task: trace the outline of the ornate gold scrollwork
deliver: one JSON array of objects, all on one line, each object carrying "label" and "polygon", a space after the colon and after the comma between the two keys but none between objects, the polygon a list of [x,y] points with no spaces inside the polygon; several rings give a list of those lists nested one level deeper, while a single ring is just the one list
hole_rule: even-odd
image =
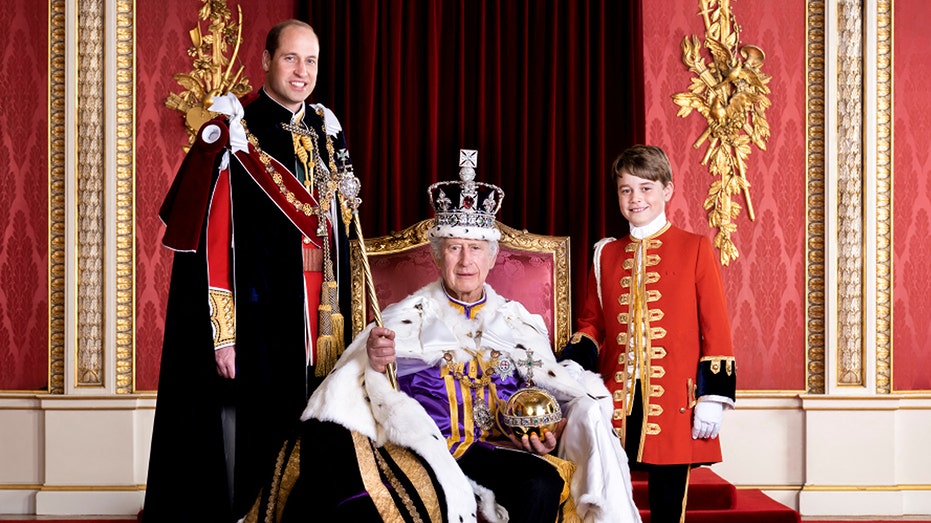
[{"label": "ornate gold scrollwork", "polygon": [[[178,73],[173,76],[186,91],[179,93],[170,93],[164,104],[169,108],[185,114],[185,124],[191,144],[200,127],[216,115],[209,110],[213,97],[230,92],[239,97],[249,93],[252,89],[248,79],[242,75],[243,68],[240,64],[235,74],[231,74],[242,42],[242,9],[237,5],[238,21],[234,23],[225,0],[202,0],[203,5],[198,12],[199,21],[190,32],[192,45],[187,52],[192,59],[193,70],[188,73]],[[208,21],[206,33],[202,30],[200,21]]]},{"label": "ornate gold scrollwork", "polygon": [[687,92],[675,94],[672,100],[681,107],[677,113],[678,117],[687,117],[694,109],[707,118],[708,126],[692,146],[697,149],[707,140],[708,148],[701,162],[708,167],[710,173],[721,178],[712,183],[703,206],[708,212],[709,226],[719,229],[713,242],[719,250],[722,266],[739,257],[739,253],[730,236],[737,228],[733,221],[739,214],[741,205],[731,200],[731,196],[739,192],[743,193],[750,220],[755,219],[746,172],[751,143],[764,150],[771,131],[765,117],[765,110],[772,104],[766,95],[771,91],[767,85],[771,78],[760,70],[765,58],[764,52],[757,46],[741,43],[739,38],[740,26],[736,24],[729,0],[699,0],[700,11],[705,27],[705,40],[703,46],[709,50],[713,61],[707,65],[700,53],[701,44],[697,36],[686,36],[681,43],[683,62],[694,75]]}]

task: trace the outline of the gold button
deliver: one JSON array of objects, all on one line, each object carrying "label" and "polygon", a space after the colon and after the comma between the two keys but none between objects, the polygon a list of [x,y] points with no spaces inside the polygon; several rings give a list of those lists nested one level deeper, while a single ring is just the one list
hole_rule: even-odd
[{"label": "gold button", "polygon": [[681,413],[685,413],[686,411],[687,410],[683,407],[684,408],[680,408],[679,411]]}]

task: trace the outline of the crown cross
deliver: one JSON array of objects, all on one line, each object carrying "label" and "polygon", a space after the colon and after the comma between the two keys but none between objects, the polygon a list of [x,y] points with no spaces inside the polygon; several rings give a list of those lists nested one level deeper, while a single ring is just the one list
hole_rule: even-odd
[{"label": "crown cross", "polygon": [[477,167],[477,150],[460,149],[459,162],[459,167],[470,167],[473,169]]},{"label": "crown cross", "polygon": [[428,194],[435,212],[434,226],[429,233],[430,237],[465,238],[484,240],[498,240],[501,234],[495,225],[495,216],[499,210],[504,196],[503,191],[495,185],[475,181],[478,154],[477,150],[460,149],[459,162],[459,181],[437,182],[428,187]]},{"label": "crown cross", "polygon": [[523,360],[518,360],[516,364],[527,368],[526,377],[527,384],[533,385],[533,371],[534,367],[542,367],[542,360],[537,359],[533,359],[533,349],[525,347],[519,343],[516,347],[524,350],[527,356],[527,358]]},{"label": "crown cross", "polygon": [[336,153],[336,157],[340,162],[344,168],[349,161],[349,154],[347,148],[342,148]]}]

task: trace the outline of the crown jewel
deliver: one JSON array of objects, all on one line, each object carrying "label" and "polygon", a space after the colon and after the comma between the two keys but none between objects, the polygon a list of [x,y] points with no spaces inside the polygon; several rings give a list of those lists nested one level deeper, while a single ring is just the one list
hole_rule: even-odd
[{"label": "crown jewel", "polygon": [[474,181],[477,164],[477,150],[461,149],[459,164],[459,181],[436,182],[428,187],[428,195],[435,212],[434,226],[429,231],[429,237],[463,238],[485,240],[498,240],[501,236],[495,224],[495,216],[501,206],[504,195],[503,191],[495,185]]}]

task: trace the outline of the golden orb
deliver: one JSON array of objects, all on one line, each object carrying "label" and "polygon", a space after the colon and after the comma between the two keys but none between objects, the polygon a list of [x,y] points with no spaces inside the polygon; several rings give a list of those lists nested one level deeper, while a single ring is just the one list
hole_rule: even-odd
[{"label": "golden orb", "polygon": [[518,438],[535,433],[542,439],[546,431],[553,431],[562,418],[561,409],[556,399],[549,392],[534,386],[520,389],[510,397],[506,405],[503,417],[504,424],[509,427],[512,433]]}]

